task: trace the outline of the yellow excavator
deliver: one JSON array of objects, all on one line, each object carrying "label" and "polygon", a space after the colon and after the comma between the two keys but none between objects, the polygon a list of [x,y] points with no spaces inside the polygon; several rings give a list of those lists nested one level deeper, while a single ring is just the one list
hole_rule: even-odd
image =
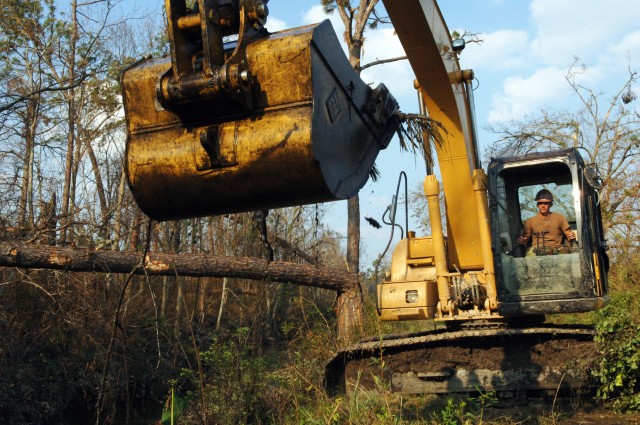
[{"label": "yellow excavator", "polygon": [[[377,288],[377,308],[380,320],[435,320],[443,325],[435,332],[379,337],[352,345],[336,354],[326,366],[326,388],[331,392],[376,386],[371,374],[382,375],[395,391],[442,393],[479,390],[548,390],[586,385],[577,363],[592,347],[592,328],[543,324],[545,314],[594,311],[606,305],[608,261],[599,205],[597,167],[585,164],[576,149],[492,159],[487,172],[481,170],[473,112],[473,72],[461,69],[457,59],[463,40],[453,42],[435,0],[382,0],[414,71],[422,111],[445,129],[435,145],[442,185],[430,169],[424,181],[432,235],[419,237],[409,230],[393,251],[390,274]],[[383,84],[371,90],[350,67],[329,22],[273,33],[264,28],[268,13],[267,0],[199,0],[189,10],[184,0],[165,0],[171,57],[144,60],[123,71],[122,84],[128,132],[126,164],[129,187],[140,208],[153,219],[162,220],[265,209],[342,199],[352,196],[366,183],[378,153],[388,145],[399,124],[396,101]],[[553,191],[556,206],[567,218],[577,237],[577,249],[558,255],[523,255],[515,242],[532,210],[533,194],[542,189]]]}]

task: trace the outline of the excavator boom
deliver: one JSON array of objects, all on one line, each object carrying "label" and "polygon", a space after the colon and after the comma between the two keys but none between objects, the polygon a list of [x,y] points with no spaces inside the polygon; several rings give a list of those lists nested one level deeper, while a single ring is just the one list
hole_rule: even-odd
[{"label": "excavator boom", "polygon": [[471,71],[463,72],[460,67],[457,53],[453,48],[450,34],[436,2],[412,0],[404,1],[382,0],[414,72],[430,118],[442,124],[447,131],[442,135],[444,143],[435,145],[447,208],[448,257],[462,269],[480,269],[484,266],[481,247],[472,175],[474,169],[480,168],[479,155],[473,136],[472,116],[466,90],[465,79],[473,78]]}]

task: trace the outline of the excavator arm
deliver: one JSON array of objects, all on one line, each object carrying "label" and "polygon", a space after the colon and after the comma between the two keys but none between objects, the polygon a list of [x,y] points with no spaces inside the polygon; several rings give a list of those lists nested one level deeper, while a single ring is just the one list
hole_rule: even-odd
[{"label": "excavator arm", "polygon": [[[409,231],[409,237],[399,243],[393,255],[390,281],[378,285],[378,310],[382,320],[404,320],[433,318],[447,320],[495,319],[505,315],[514,316],[565,311],[587,311],[599,308],[606,302],[605,291],[599,290],[604,247],[597,243],[574,258],[560,257],[553,261],[549,259],[519,259],[513,246],[525,219],[521,214],[527,207],[525,193],[550,187],[565,195],[565,203],[574,207],[567,214],[575,217],[576,227],[586,241],[589,228],[584,223],[599,221],[597,208],[587,206],[595,188],[584,178],[585,164],[576,151],[542,153],[514,158],[496,158],[489,166],[489,177],[480,167],[473,109],[472,71],[460,69],[456,49],[435,0],[411,0],[400,2],[382,0],[415,73],[422,100],[430,117],[445,127],[441,142],[435,144],[445,203],[447,234],[443,234],[439,199],[440,187],[434,175],[427,175],[424,186],[429,208],[432,236],[417,238]],[[593,212],[583,216],[591,208]]]},{"label": "excavator arm", "polygon": [[473,186],[473,170],[480,168],[479,154],[474,139],[474,132],[466,82],[473,78],[471,71],[461,71],[457,53],[453,48],[450,33],[435,1],[424,1],[412,0],[404,1],[382,0],[414,72],[429,116],[443,125],[446,131],[443,135],[444,144],[435,146],[445,197],[447,215],[448,257],[460,270],[481,269],[484,265],[480,243],[478,215]]}]

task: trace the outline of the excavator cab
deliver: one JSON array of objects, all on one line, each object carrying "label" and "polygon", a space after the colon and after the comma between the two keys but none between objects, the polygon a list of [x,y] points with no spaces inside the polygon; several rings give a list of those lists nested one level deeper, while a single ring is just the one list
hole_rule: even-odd
[{"label": "excavator cab", "polygon": [[121,77],[127,129],[126,170],[130,189],[139,207],[152,219],[165,220],[250,211],[344,199],[354,196],[367,180],[378,153],[387,146],[399,123],[396,114],[398,103],[382,84],[373,89],[360,79],[345,56],[329,21],[314,25],[272,33],[264,27],[268,16],[267,0],[198,0],[193,9],[187,7],[185,0],[165,0],[171,56],[143,60],[126,69]]},{"label": "excavator cab", "polygon": [[[599,183],[593,174],[594,167],[587,167],[576,149],[532,154],[523,156],[493,159],[489,167],[489,185],[492,235],[495,269],[499,303],[498,312],[504,316],[592,311],[601,308],[607,301],[607,281],[608,255],[601,222],[598,192]],[[525,220],[537,213],[534,197],[540,189],[549,189],[554,195],[553,211],[563,214],[577,236],[578,246],[577,252],[572,253],[567,240],[565,249],[548,249],[540,245],[539,238],[532,238],[532,245],[526,251],[514,241],[521,234]]]}]

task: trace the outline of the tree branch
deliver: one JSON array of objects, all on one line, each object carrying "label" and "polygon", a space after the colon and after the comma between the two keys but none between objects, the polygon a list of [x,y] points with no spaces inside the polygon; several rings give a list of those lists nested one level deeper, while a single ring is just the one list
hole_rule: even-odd
[{"label": "tree branch", "polygon": [[374,61],[362,66],[357,66],[356,69],[357,71],[361,71],[374,66],[382,64],[394,62],[396,61],[407,60],[407,56],[400,56],[402,57],[398,57],[385,59]]},{"label": "tree branch", "polygon": [[74,81],[66,85],[62,85],[52,84],[46,87],[31,91],[30,93],[23,95],[19,95],[13,100],[8,102],[3,105],[0,105],[0,114],[11,109],[20,103],[28,100],[34,96],[49,92],[65,91],[70,89],[79,87],[85,80],[91,76],[91,75],[84,72]]}]

